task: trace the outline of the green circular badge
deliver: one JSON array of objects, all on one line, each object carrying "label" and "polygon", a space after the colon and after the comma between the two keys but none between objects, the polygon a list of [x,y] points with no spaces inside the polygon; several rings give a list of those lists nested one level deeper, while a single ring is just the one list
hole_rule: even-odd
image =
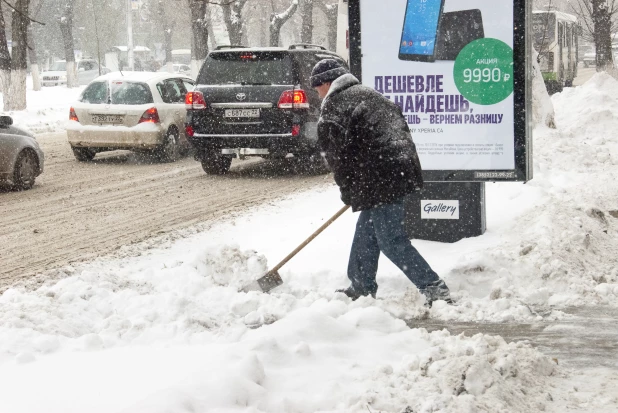
[{"label": "green circular badge", "polygon": [[470,102],[481,105],[491,105],[501,102],[513,93],[513,52],[512,48],[500,40],[489,38],[482,38],[469,43],[457,56],[454,66],[454,81],[460,93]]}]

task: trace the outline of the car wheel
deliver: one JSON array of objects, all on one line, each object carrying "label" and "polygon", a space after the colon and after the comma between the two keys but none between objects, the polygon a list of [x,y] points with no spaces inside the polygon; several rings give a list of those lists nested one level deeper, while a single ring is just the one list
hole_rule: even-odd
[{"label": "car wheel", "polygon": [[173,162],[177,160],[180,156],[179,140],[179,136],[178,131],[174,128],[170,128],[167,132],[164,139],[164,143],[157,149],[155,154],[158,160],[162,162]]},{"label": "car wheel", "polygon": [[38,167],[38,160],[35,154],[29,150],[23,150],[18,156],[15,164],[13,178],[13,184],[15,189],[20,190],[26,190],[33,187],[37,175]]},{"label": "car wheel", "polygon": [[228,156],[223,156],[218,154],[214,154],[210,153],[201,159],[201,163],[202,167],[206,174],[215,175],[221,175],[225,174],[229,171],[232,161],[232,157]]},{"label": "car wheel", "polygon": [[96,151],[90,148],[84,148],[72,147],[72,150],[77,161],[82,162],[88,162],[93,160],[96,154]]}]

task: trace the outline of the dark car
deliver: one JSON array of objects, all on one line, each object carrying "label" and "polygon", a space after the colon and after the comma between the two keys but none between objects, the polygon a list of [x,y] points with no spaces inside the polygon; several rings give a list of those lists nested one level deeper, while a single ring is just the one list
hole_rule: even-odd
[{"label": "dark car", "polygon": [[319,156],[317,145],[317,126],[321,102],[317,94],[310,86],[310,76],[313,66],[322,59],[333,58],[348,66],[342,58],[320,46],[301,44],[283,48],[223,48],[209,53],[200,71],[194,91],[187,94],[185,103],[187,108],[186,137],[196,150],[196,159],[200,161],[207,174],[222,174],[228,171],[233,157],[260,156],[267,158],[282,158],[288,155],[310,158]]},{"label": "dark car", "polygon": [[17,190],[24,190],[32,188],[36,178],[43,172],[44,160],[44,155],[38,143],[32,134],[18,127],[12,126],[13,122],[12,118],[8,116],[0,116],[0,186],[10,186]]}]

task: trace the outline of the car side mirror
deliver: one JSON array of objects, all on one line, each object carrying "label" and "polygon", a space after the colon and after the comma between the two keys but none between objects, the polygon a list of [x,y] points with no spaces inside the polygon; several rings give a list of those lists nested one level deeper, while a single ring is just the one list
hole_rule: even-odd
[{"label": "car side mirror", "polygon": [[3,128],[7,128],[13,124],[13,120],[12,117],[8,116],[0,116],[0,127]]}]

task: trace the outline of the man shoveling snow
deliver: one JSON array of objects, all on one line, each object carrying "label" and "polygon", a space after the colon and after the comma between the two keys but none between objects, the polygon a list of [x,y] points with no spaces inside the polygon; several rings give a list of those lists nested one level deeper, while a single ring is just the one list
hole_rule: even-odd
[{"label": "man shoveling snow", "polygon": [[407,124],[399,107],[372,89],[361,85],[359,81],[334,59],[324,59],[313,68],[311,83],[323,100],[318,128],[318,141],[334,174],[335,180],[340,189],[343,202],[355,211],[361,211],[356,228],[348,266],[349,287],[340,291],[355,300],[362,296],[375,296],[378,288],[376,276],[380,251],[404,272],[426,298],[426,303],[429,307],[435,300],[444,300],[451,303],[449,289],[410,242],[404,229],[404,197],[422,187],[423,183],[421,165]]}]

